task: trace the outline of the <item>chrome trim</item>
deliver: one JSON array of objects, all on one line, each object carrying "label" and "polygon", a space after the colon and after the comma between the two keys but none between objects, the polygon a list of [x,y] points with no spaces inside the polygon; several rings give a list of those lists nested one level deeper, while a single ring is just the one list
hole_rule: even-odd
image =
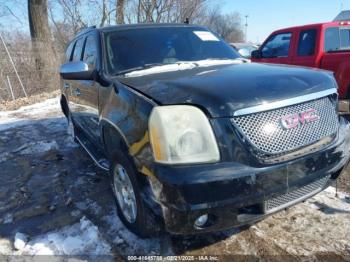
[{"label": "chrome trim", "polygon": [[[290,207],[306,200],[325,190],[330,184],[329,185],[330,176],[323,177],[326,181],[324,185],[313,191],[307,194],[288,202],[279,206],[265,211],[264,214],[268,215],[276,212]],[[263,203],[266,204],[266,203],[267,202]]]},{"label": "chrome trim", "polygon": [[276,109],[293,105],[313,100],[333,94],[337,94],[337,89],[333,88],[322,91],[306,95],[296,97],[284,100],[273,102],[251,107],[238,110],[234,112],[234,116],[239,116],[251,114]]},{"label": "chrome trim", "polygon": [[77,135],[76,138],[79,143],[84,149],[93,160],[97,166],[106,171],[110,170],[109,169],[109,167],[104,166],[99,163],[94,156],[87,148],[84,144],[79,138]]}]

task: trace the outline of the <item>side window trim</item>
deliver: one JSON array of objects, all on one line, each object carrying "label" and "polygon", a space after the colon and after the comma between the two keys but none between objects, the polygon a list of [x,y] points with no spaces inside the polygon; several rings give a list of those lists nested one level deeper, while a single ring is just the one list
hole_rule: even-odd
[{"label": "side window trim", "polygon": [[[68,46],[65,53],[66,55],[66,62],[71,62],[72,60],[73,54],[75,49],[76,41],[75,39],[71,41]],[[69,54],[69,57],[67,57],[67,52],[68,52],[70,47],[72,47]]]},{"label": "side window trim", "polygon": [[82,37],[80,37],[76,39],[75,40],[74,48],[72,54],[71,61],[72,61],[74,57],[74,53],[76,49],[77,45],[79,41],[83,41],[83,42],[80,52],[80,56],[78,61],[82,61],[83,50],[85,45],[85,40],[83,35]]},{"label": "side window trim", "polygon": [[84,37],[82,50],[81,54],[80,61],[83,61],[84,60],[85,50],[87,39],[88,36],[84,36],[83,39]]},{"label": "side window trim", "polygon": [[87,62],[85,61],[86,47],[87,43],[88,45],[88,40],[91,41],[94,46],[94,52],[95,50],[94,56],[95,62],[94,60],[93,66],[96,66],[97,52],[98,48],[97,46],[96,35],[93,33],[88,34],[86,37],[85,37],[83,49],[82,56],[82,61]]}]

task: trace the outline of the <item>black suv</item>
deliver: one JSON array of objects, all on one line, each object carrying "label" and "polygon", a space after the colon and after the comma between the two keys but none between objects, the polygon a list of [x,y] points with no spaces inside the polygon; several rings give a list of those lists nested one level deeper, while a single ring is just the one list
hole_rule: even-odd
[{"label": "black suv", "polygon": [[180,24],[150,24],[146,25],[127,25],[102,28],[89,28],[78,34],[67,48],[65,64],[61,68],[62,86],[61,107],[68,120],[70,132],[100,167],[109,171],[119,215],[129,229],[141,236],[147,236],[163,225],[170,232],[176,234],[190,234],[220,230],[252,223],[310,197],[321,191],[337,178],[349,161],[350,136],[348,122],[337,115],[337,86],[331,72],[295,67],[250,63],[239,56],[236,51],[208,29],[199,26]]}]

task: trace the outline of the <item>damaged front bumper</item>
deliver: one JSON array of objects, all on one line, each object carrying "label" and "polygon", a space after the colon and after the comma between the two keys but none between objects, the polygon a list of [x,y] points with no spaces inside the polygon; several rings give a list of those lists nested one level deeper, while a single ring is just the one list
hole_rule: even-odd
[{"label": "damaged front bumper", "polygon": [[[331,184],[341,173],[348,164],[350,156],[350,129],[349,124],[342,117],[338,139],[333,144],[322,150],[288,162],[256,168],[234,162],[181,166],[155,165],[154,169],[157,179],[156,184],[152,186],[157,188],[156,200],[161,206],[166,229],[170,232],[176,234],[192,234],[222,230],[255,222],[270,214],[291,206],[316,194]],[[197,219],[203,215],[207,217],[207,222],[201,227],[196,226]]]}]

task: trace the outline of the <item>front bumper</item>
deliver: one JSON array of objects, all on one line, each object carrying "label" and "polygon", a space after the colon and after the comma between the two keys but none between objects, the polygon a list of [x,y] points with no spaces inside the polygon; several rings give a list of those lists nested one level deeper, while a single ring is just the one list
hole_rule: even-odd
[{"label": "front bumper", "polygon": [[[350,129],[348,123],[341,119],[340,131],[336,142],[322,150],[288,162],[258,168],[232,162],[183,166],[154,165],[154,170],[157,179],[152,182],[156,200],[161,206],[166,227],[169,232],[176,234],[191,234],[216,231],[252,223],[261,219],[267,215],[297,203],[317,193],[326,187],[336,179],[347,165],[350,157]],[[266,201],[287,194],[311,184],[324,178],[325,182],[319,189],[288,203],[280,208],[274,208],[271,213],[266,211]],[[205,227],[199,228],[194,226],[195,220],[203,214],[209,214],[209,220]]]},{"label": "front bumper", "polygon": [[338,108],[339,114],[344,115],[349,115],[350,113],[350,100],[349,100],[343,99],[345,100],[339,100],[338,104]]}]

